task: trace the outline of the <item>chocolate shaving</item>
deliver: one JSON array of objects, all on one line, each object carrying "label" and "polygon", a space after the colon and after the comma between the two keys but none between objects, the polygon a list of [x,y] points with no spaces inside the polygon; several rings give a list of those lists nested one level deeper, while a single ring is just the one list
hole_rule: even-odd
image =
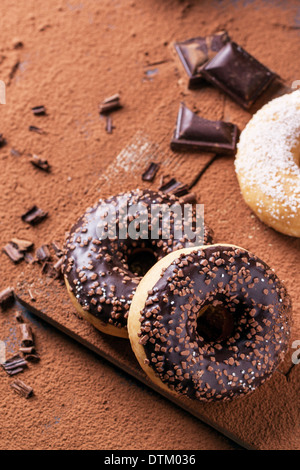
[{"label": "chocolate shaving", "polygon": [[21,216],[21,219],[26,223],[33,225],[35,225],[39,223],[47,217],[48,213],[44,211],[36,206],[34,206]]},{"label": "chocolate shaving", "polygon": [[6,145],[6,143],[7,143],[5,138],[4,138],[3,134],[0,134],[0,148]]},{"label": "chocolate shaving", "polygon": [[34,166],[44,171],[49,172],[50,170],[50,166],[47,160],[39,157],[37,155],[33,155],[31,159],[30,158],[30,163]]},{"label": "chocolate shaving", "polygon": [[11,243],[17,248],[19,252],[26,252],[32,249],[34,244],[33,243],[33,242],[27,240],[15,238],[12,238]]},{"label": "chocolate shaving", "polygon": [[106,128],[105,128],[107,133],[110,134],[112,133],[114,127],[112,123],[112,120],[110,116],[107,116],[106,119]]},{"label": "chocolate shaving", "polygon": [[38,127],[31,125],[30,125],[28,129],[30,130],[28,131],[34,132],[40,134],[44,134],[45,132],[44,130]]},{"label": "chocolate shaving", "polygon": [[12,389],[16,392],[21,396],[25,397],[26,399],[30,398],[33,394],[33,390],[29,385],[28,387],[25,383],[18,379],[19,380],[16,380],[10,385]]},{"label": "chocolate shaving", "polygon": [[27,323],[23,323],[19,325],[21,336],[21,345],[25,347],[30,347],[34,345],[32,329],[31,328]]},{"label": "chocolate shaving", "polygon": [[20,252],[12,243],[8,243],[3,249],[3,252],[16,264],[21,261],[24,257],[23,253]]},{"label": "chocolate shaving", "polygon": [[36,258],[40,261],[46,261],[50,259],[51,259],[51,255],[49,249],[47,245],[44,245],[42,246],[36,250]]},{"label": "chocolate shaving", "polygon": [[58,243],[54,241],[53,243],[52,241],[52,246],[55,252],[55,254],[58,258],[62,257],[64,253],[63,254],[63,250],[62,248]]},{"label": "chocolate shaving", "polygon": [[34,115],[45,115],[46,113],[46,111],[45,106],[41,105],[43,106],[37,106],[32,108],[32,111]]},{"label": "chocolate shaving", "polygon": [[17,150],[13,148],[11,148],[10,153],[12,156],[19,157],[21,156],[21,153]]},{"label": "chocolate shaving", "polygon": [[15,314],[15,318],[18,323],[24,323],[24,319],[21,312],[19,311],[18,310]]},{"label": "chocolate shaving", "polygon": [[8,287],[0,292],[0,307],[4,310],[10,307],[14,303],[15,299],[14,294],[14,290],[12,287]]},{"label": "chocolate shaving", "polygon": [[118,109],[122,108],[122,106],[120,102],[120,98],[119,94],[115,94],[103,100],[101,104],[99,106],[99,113],[102,114],[107,114]]},{"label": "chocolate shaving", "polygon": [[6,361],[5,363],[1,364],[3,368],[8,375],[15,375],[21,372],[27,367],[27,361],[19,355],[16,355],[11,358],[7,360]]},{"label": "chocolate shaving", "polygon": [[142,180],[146,181],[151,182],[153,181],[159,168],[159,164],[155,163],[156,162],[151,162],[147,169],[145,171],[142,175]]}]

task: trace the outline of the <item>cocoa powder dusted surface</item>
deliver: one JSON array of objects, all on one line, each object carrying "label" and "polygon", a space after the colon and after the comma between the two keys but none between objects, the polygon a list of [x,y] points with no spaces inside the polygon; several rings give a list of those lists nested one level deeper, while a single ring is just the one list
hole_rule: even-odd
[{"label": "cocoa powder dusted surface", "polygon": [[[33,241],[36,249],[56,239],[61,243],[65,233],[90,204],[100,197],[141,186],[152,187],[135,176],[130,187],[130,168],[125,167],[121,178],[111,179],[110,194],[102,194],[97,182],[108,166],[140,129],[147,130],[152,140],[162,146],[167,158],[180,100],[207,119],[222,119],[235,123],[242,129],[252,116],[211,86],[192,91],[187,89],[187,76],[173,49],[173,42],[226,29],[232,39],[281,76],[289,86],[300,77],[300,65],[297,59],[300,41],[300,13],[298,1],[277,2],[161,1],[70,1],[54,0],[48,5],[43,1],[1,1],[0,79],[7,84],[6,105],[0,105],[0,131],[7,143],[0,148],[1,169],[0,238],[2,248],[14,238]],[[14,393],[9,385],[14,381],[1,370],[1,448],[20,449],[234,449],[238,446],[180,409],[45,324],[22,311],[26,322],[32,325],[36,347],[42,361],[32,364],[17,377],[34,391],[28,401]],[[207,170],[193,189],[199,201],[205,204],[206,222],[214,229],[217,241],[244,246],[268,263],[285,283],[292,298],[294,320],[292,340],[300,339],[300,303],[299,284],[300,241],[277,233],[260,223],[242,201],[231,157],[219,157]],[[280,394],[283,416],[280,426],[269,429],[265,439],[265,448],[273,448],[274,436],[282,448],[299,448],[299,366],[292,367],[290,355],[270,388],[276,390],[286,383],[286,395]],[[17,306],[0,312],[0,340],[5,341],[8,356],[16,354],[21,340],[15,315]],[[179,157],[182,164],[177,166],[175,177],[188,184],[212,156],[187,153]],[[16,264],[1,252],[1,290],[13,285],[26,266],[26,261]],[[98,104],[118,92],[123,107],[111,113],[110,131],[105,117],[99,116]],[[35,205],[49,215],[37,225],[25,224],[20,217]],[[31,164],[33,154],[49,163],[50,171],[45,172]],[[159,176],[173,173],[173,167],[161,165],[152,188],[157,189]],[[273,400],[259,390],[256,395],[264,420],[264,400]],[[45,113],[36,115],[31,108],[45,106]],[[59,309],[59,299],[53,299],[53,308]],[[42,132],[29,132],[29,125],[37,128]]]}]

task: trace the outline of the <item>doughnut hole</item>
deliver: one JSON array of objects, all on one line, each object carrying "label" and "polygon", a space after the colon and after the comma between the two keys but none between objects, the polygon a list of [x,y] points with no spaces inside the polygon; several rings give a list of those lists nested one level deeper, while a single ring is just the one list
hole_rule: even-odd
[{"label": "doughnut hole", "polygon": [[230,337],[234,329],[235,324],[233,315],[226,308],[219,306],[215,307],[211,305],[207,305],[207,306],[201,309],[198,315],[197,322],[197,333],[202,337],[208,342],[223,341]]},{"label": "doughnut hole", "polygon": [[127,264],[130,271],[135,275],[143,277],[149,270],[157,261],[157,257],[153,251],[149,249],[145,248],[136,248],[128,257]]}]

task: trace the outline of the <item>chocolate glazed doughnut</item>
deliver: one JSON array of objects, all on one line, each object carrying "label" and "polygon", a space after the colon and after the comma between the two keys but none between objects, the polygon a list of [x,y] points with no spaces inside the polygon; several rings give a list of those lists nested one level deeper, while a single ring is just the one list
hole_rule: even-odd
[{"label": "chocolate glazed doughnut", "polygon": [[[80,315],[91,323],[98,329],[109,334],[122,337],[128,337],[127,328],[127,320],[130,304],[137,286],[145,272],[160,259],[169,253],[187,246],[190,241],[186,235],[179,239],[174,238],[174,222],[176,215],[170,217],[170,235],[169,239],[163,239],[161,232],[158,239],[152,240],[148,235],[151,230],[151,220],[147,217],[146,224],[148,229],[146,234],[140,233],[139,239],[131,239],[128,234],[124,239],[120,239],[121,220],[127,224],[134,221],[135,215],[127,213],[128,207],[139,203],[148,208],[153,204],[164,204],[169,208],[175,203],[181,207],[182,201],[174,196],[169,196],[160,192],[136,190],[131,192],[118,195],[105,200],[101,200],[86,212],[73,227],[67,237],[65,248],[65,262],[63,268],[66,285],[72,301]],[[115,207],[116,213],[116,230],[108,237],[99,239],[99,222],[107,217],[107,210],[111,207]],[[212,242],[212,232],[205,226],[204,231],[204,244]],[[125,219],[120,217],[125,214]]]},{"label": "chocolate glazed doughnut", "polygon": [[290,332],[290,316],[291,306],[290,299],[284,287],[272,270],[256,256],[241,248],[227,245],[213,245],[185,249],[170,254],[156,264],[145,276],[138,287],[130,309],[128,324],[129,335],[132,347],[141,366],[156,385],[172,393],[203,401],[226,400],[249,394],[270,377],[283,358],[287,349]]}]

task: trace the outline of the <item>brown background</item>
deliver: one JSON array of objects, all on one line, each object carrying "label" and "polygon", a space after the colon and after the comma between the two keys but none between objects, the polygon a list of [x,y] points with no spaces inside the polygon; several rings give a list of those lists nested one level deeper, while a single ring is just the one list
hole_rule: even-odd
[{"label": "brown background", "polygon": [[[14,236],[34,240],[36,247],[56,236],[61,237],[75,219],[92,199],[97,180],[121,150],[141,128],[149,131],[152,139],[168,144],[175,121],[179,102],[183,100],[205,117],[231,119],[242,127],[251,117],[217,91],[209,89],[190,92],[186,88],[186,75],[173,53],[172,42],[226,28],[232,38],[281,76],[288,84],[300,78],[299,61],[295,60],[299,50],[300,2],[267,2],[161,1],[157,0],[123,1],[15,1],[1,0],[0,55],[0,77],[7,85],[7,104],[0,107],[0,131],[7,137],[8,145],[0,150],[1,167],[0,238],[1,247]],[[1,370],[0,393],[1,448],[176,449],[235,449],[239,447],[156,394],[42,323],[30,317],[36,334],[37,346],[42,359],[39,365],[31,366],[22,378],[34,388],[35,397],[27,401],[14,394],[9,387],[11,379]],[[294,340],[300,337],[298,276],[299,241],[273,232],[254,218],[241,200],[234,173],[232,159],[223,158],[210,168],[196,187],[197,196],[205,205],[207,220],[215,230],[218,241],[231,241],[249,248],[271,264],[286,282],[294,301]],[[102,99],[119,91],[125,108],[112,115],[115,128],[111,136],[105,132],[105,121],[98,116],[97,105]],[[0,339],[7,341],[8,354],[17,349],[19,338],[12,312],[1,314]],[[49,211],[49,219],[33,229],[24,225],[19,216],[34,203]],[[1,253],[1,289],[14,283],[25,264],[15,266]],[[182,165],[180,176],[189,181],[208,157],[190,156],[186,167]],[[29,157],[33,153],[48,159],[53,169],[49,175],[30,166]],[[30,107],[45,104],[48,113],[46,117],[33,117]],[[41,126],[47,134],[41,135],[28,132],[28,125]],[[117,179],[112,182],[111,193],[122,189]],[[21,152],[20,158],[9,154],[12,147]],[[154,75],[146,75],[149,69],[155,71]],[[20,40],[23,48],[15,48]],[[102,191],[98,188],[95,199]]]}]

